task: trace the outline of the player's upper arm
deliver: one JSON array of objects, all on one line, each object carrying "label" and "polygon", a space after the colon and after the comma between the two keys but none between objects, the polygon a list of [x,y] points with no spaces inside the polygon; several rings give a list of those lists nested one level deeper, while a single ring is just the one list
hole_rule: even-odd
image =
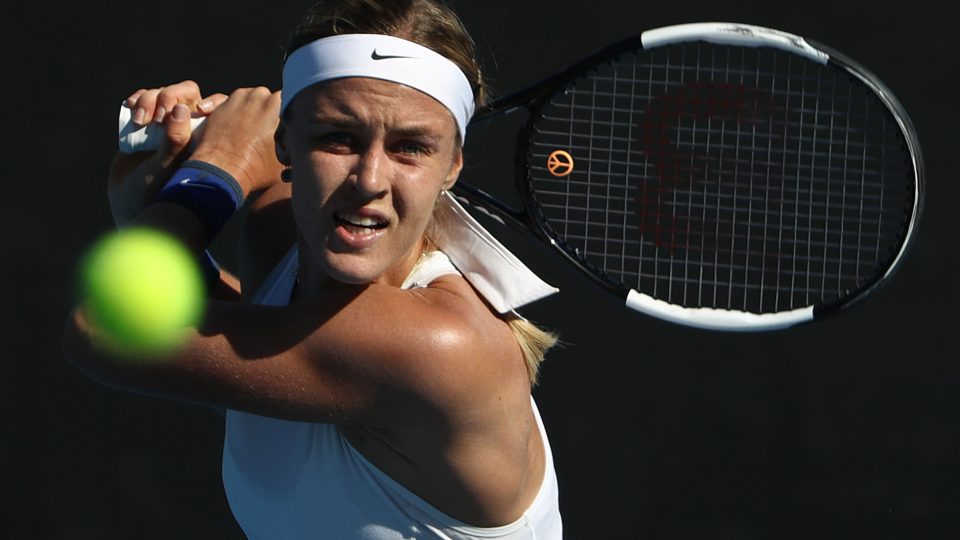
[{"label": "player's upper arm", "polygon": [[478,317],[470,302],[478,302],[438,288],[405,291],[392,287],[374,285],[363,287],[346,287],[322,301],[278,307],[216,302],[209,304],[207,319],[186,349],[171,358],[155,362],[129,362],[103,355],[89,347],[80,356],[80,367],[107,385],[290,420],[387,425],[438,418],[450,406],[495,385],[499,370],[489,364],[507,350],[496,340],[491,340],[474,319],[496,319],[491,315]]}]

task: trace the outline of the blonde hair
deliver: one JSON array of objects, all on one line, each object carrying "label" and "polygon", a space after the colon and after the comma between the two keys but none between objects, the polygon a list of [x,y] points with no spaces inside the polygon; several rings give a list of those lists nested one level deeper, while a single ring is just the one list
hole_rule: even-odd
[{"label": "blonde hair", "polygon": [[521,349],[529,379],[532,385],[536,385],[538,380],[539,368],[548,350],[558,343],[558,337],[553,333],[543,329],[530,321],[511,311],[501,316],[509,326]]}]

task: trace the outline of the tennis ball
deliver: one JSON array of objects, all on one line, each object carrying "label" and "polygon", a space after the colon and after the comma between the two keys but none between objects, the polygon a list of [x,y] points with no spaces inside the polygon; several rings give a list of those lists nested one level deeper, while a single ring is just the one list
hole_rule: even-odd
[{"label": "tennis ball", "polygon": [[172,352],[182,340],[185,328],[197,324],[202,316],[205,294],[203,278],[197,262],[181,243],[165,233],[145,228],[129,228],[106,236],[93,245],[83,260],[80,271],[82,306],[92,326],[95,343],[132,358],[161,355]]}]

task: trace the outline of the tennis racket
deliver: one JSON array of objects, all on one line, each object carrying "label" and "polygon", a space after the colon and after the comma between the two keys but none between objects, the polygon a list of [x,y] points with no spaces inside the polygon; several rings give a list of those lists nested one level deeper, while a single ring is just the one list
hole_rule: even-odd
[{"label": "tennis racket", "polygon": [[622,298],[629,308],[676,323],[716,330],[753,331],[779,329],[822,318],[856,303],[893,275],[915,235],[923,194],[923,165],[916,133],[904,109],[882,82],[855,62],[823,46],[777,30],[735,23],[696,23],[654,29],[609,46],[539,84],[491,104],[474,117],[474,124],[522,106],[530,112],[517,144],[517,183],[524,209],[513,209],[478,189],[459,183],[458,193],[471,204],[489,207],[536,233],[597,282]]},{"label": "tennis racket", "polygon": [[623,299],[627,307],[672,322],[712,330],[751,331],[779,329],[823,318],[861,300],[894,274],[915,235],[923,194],[923,164],[915,131],[904,109],[882,82],[855,62],[826,47],[777,30],[735,23],[696,23],[654,29],[609,46],[540,83],[490,104],[475,115],[473,125],[521,108],[529,113],[516,147],[518,188],[523,206],[519,210],[461,180],[454,190],[463,203],[495,212],[548,243],[594,281]]}]

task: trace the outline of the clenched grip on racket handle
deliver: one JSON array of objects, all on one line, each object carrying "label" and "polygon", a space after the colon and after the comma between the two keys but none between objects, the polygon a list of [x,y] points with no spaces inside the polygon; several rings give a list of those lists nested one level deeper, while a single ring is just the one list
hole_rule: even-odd
[{"label": "clenched grip on racket handle", "polygon": [[[163,125],[152,123],[143,126],[135,124],[132,120],[131,109],[122,103],[120,107],[118,122],[119,151],[123,153],[149,152],[156,151],[162,141],[165,129]],[[207,117],[193,117],[191,121],[191,128],[196,133]],[[195,145],[196,137],[191,141],[191,145]]]}]

